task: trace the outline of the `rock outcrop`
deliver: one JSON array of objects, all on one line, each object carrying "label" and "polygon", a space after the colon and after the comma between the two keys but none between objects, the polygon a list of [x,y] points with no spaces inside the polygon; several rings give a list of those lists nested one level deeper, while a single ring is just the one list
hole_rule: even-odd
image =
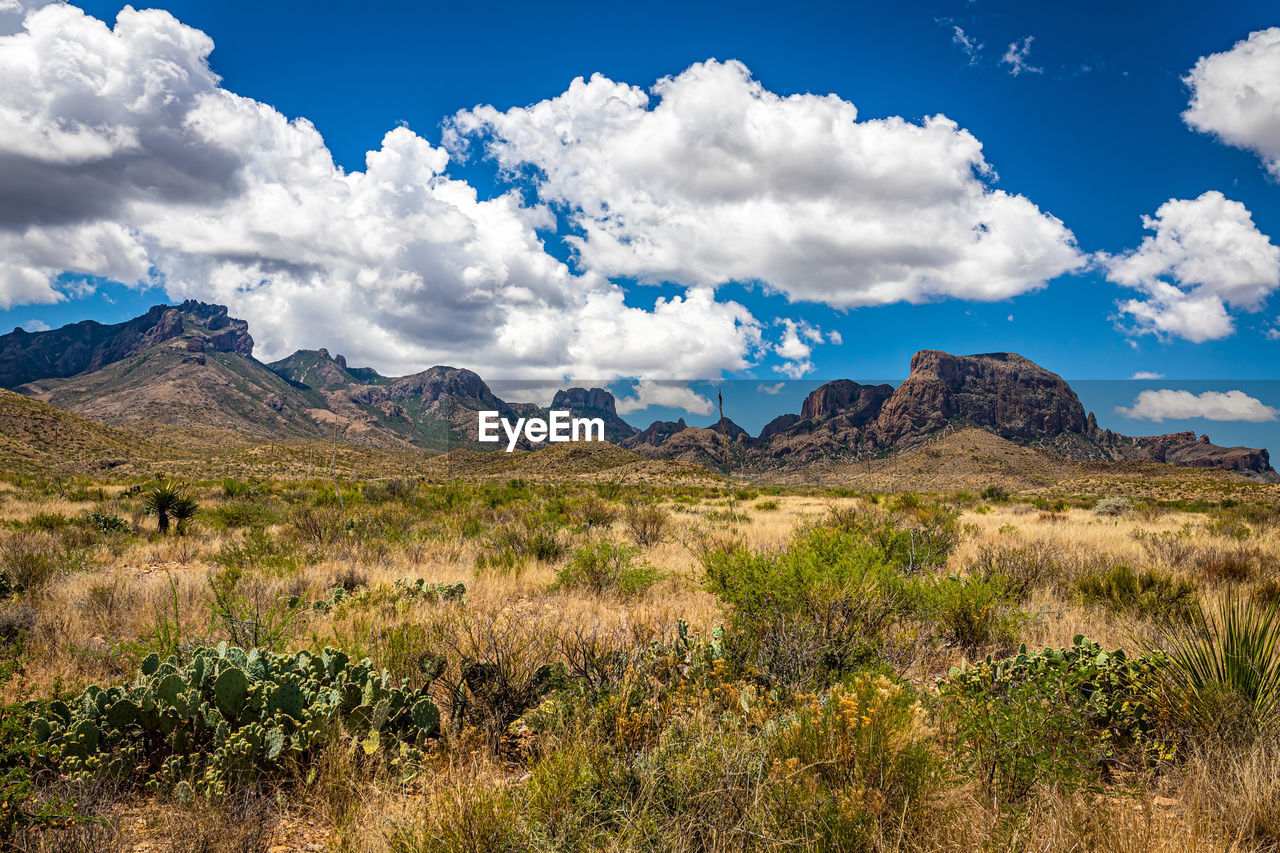
[{"label": "rock outcrop", "polygon": [[550,409],[569,411],[574,417],[591,418],[599,418],[604,422],[606,440],[616,444],[622,444],[639,431],[620,417],[617,413],[615,395],[604,389],[574,387],[558,391],[553,399]]},{"label": "rock outcrop", "polygon": [[1084,434],[1087,416],[1077,396],[1062,378],[1021,356],[1004,352],[960,357],[935,350],[924,350],[913,355],[910,375],[888,398],[877,419],[877,439],[882,446],[909,446],[955,422],[979,427],[1017,442],[1042,442],[1065,432]]},{"label": "rock outcrop", "polygon": [[248,358],[252,356],[253,341],[245,321],[228,317],[227,307],[189,300],[178,306],[156,305],[145,314],[122,323],[106,325],[89,320],[42,332],[29,332],[19,329],[0,337],[0,387],[11,388],[38,380],[68,377],[97,370],[136,355],[148,347],[171,341],[193,352],[216,352],[231,353]]}]

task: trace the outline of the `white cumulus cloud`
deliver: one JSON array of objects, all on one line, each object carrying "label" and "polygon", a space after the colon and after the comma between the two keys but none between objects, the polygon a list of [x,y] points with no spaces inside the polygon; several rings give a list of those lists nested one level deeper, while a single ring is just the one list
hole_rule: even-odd
[{"label": "white cumulus cloud", "polygon": [[1137,371],[1132,375],[1131,379],[1136,380],[1155,380],[1165,378],[1163,373],[1148,371]]},{"label": "white cumulus cloud", "polygon": [[1214,135],[1229,145],[1252,151],[1259,156],[1272,176],[1280,179],[1280,26],[1252,33],[1229,50],[1200,58],[1184,79],[1191,91],[1189,106],[1182,115],[1185,122],[1194,129]]},{"label": "white cumulus cloud", "polygon": [[697,415],[709,415],[715,406],[710,399],[694,391],[686,385],[668,381],[643,380],[638,382],[630,396],[624,396],[616,398],[616,412],[623,415],[655,406],[678,409]]},{"label": "white cumulus cloud", "polygon": [[458,113],[446,127],[446,145],[459,153],[476,143],[510,176],[530,176],[542,201],[562,207],[579,233],[570,239],[581,267],[603,276],[711,287],[731,281],[760,282],[792,299],[820,302],[840,308],[955,298],[993,302],[1030,291],[1084,264],[1070,231],[1026,198],[991,187],[994,177],[977,139],[942,114],[915,124],[898,117],[859,121],[855,105],[835,95],[779,95],[765,89],[740,62],[710,60],[658,81],[649,92],[599,75],[576,79],[563,94],[532,105],[504,110],[485,105]]},{"label": "white cumulus cloud", "polygon": [[405,127],[394,128],[367,157],[363,171],[345,171],[336,164],[314,125],[223,88],[208,63],[212,40],[163,11],[124,8],[112,27],[69,4],[0,3],[0,83],[0,307],[63,300],[81,286],[61,273],[164,286],[169,296],[221,302],[250,322],[261,359],[280,357],[295,348],[325,346],[386,371],[406,372],[449,361],[495,377],[597,376],[707,376],[751,366],[762,350],[761,324],[739,303],[717,300],[711,289],[696,286],[642,309],[625,305],[623,289],[594,271],[577,274],[547,252],[536,230],[555,226],[546,207],[526,204],[518,190],[483,200],[472,186],[447,174],[448,153]]},{"label": "white cumulus cloud", "polygon": [[1257,423],[1277,420],[1280,411],[1239,390],[1220,392],[1209,391],[1198,394],[1182,390],[1161,389],[1141,391],[1130,407],[1116,407],[1118,413],[1129,418],[1161,422],[1166,419],[1176,420],[1198,418],[1216,421],[1240,421]]},{"label": "white cumulus cloud", "polygon": [[1121,302],[1121,311],[1134,319],[1134,333],[1179,337],[1195,342],[1226,338],[1236,331],[1231,309],[1250,312],[1261,310],[1270,294],[1280,286],[1280,249],[1258,230],[1247,207],[1217,191],[1209,191],[1194,199],[1171,199],[1158,208],[1154,217],[1143,216],[1143,225],[1154,233],[1144,238],[1139,248],[1119,256],[1098,255],[1109,280],[1140,291],[1144,297]]}]

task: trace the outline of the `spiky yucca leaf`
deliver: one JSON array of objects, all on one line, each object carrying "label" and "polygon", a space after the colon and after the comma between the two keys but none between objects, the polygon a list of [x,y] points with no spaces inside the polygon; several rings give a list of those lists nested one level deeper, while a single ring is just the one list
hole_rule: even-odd
[{"label": "spiky yucca leaf", "polygon": [[1213,613],[1195,607],[1187,623],[1166,626],[1162,634],[1170,664],[1165,671],[1175,691],[1187,700],[1191,711],[1205,717],[1212,714],[1215,702],[1225,694],[1233,695],[1247,703],[1257,728],[1265,730],[1275,728],[1280,721],[1280,627],[1276,602],[1265,605],[1252,600],[1227,596]]}]

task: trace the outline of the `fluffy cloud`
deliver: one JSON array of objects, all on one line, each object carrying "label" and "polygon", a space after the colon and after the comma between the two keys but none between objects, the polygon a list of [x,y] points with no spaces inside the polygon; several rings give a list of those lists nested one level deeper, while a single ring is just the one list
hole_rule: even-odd
[{"label": "fluffy cloud", "polygon": [[1197,343],[1227,337],[1236,329],[1230,310],[1260,311],[1269,295],[1280,285],[1280,250],[1257,228],[1247,207],[1212,190],[1192,200],[1172,199],[1159,207],[1154,217],[1143,216],[1144,226],[1152,232],[1137,249],[1119,256],[1099,255],[1110,281],[1139,290],[1146,298],[1124,301],[1119,308],[1134,319],[1134,332],[1180,337]]},{"label": "fluffy cloud", "polygon": [[616,398],[616,409],[620,416],[654,406],[678,409],[697,415],[709,415],[714,407],[711,400],[680,383],[644,380],[638,382],[631,396],[624,396]]},{"label": "fluffy cloud", "polygon": [[260,358],[278,357],[297,347],[326,346],[387,371],[411,371],[439,362],[460,362],[490,376],[702,376],[751,366],[762,348],[761,326],[744,307],[697,286],[645,309],[627,306],[622,289],[596,273],[576,274],[545,251],[536,229],[555,225],[546,208],[526,205],[516,190],[485,201],[465,182],[447,175],[448,154],[404,127],[393,129],[367,157],[364,172],[338,169],[317,130],[304,119],[289,120],[272,107],[223,89],[207,61],[213,42],[163,11],[123,9],[113,28],[69,5],[36,3],[17,10],[13,0],[0,0],[0,68],[0,306],[66,299],[62,272],[163,286],[171,297],[216,300],[251,322]]},{"label": "fluffy cloud", "polygon": [[1256,152],[1273,176],[1280,179],[1280,26],[1253,33],[1230,50],[1200,58],[1183,80],[1191,88],[1191,100],[1182,118],[1191,128],[1217,136],[1227,144]]},{"label": "fluffy cloud", "polygon": [[1165,419],[1183,419],[1200,418],[1216,421],[1241,421],[1257,423],[1277,420],[1280,411],[1239,390],[1223,392],[1204,392],[1198,395],[1187,391],[1162,389],[1142,391],[1129,408],[1117,407],[1117,413],[1129,418],[1161,422]]},{"label": "fluffy cloud", "polygon": [[916,125],[898,117],[859,121],[854,105],[834,95],[780,96],[764,89],[741,63],[707,61],[656,83],[651,94],[600,75],[574,81],[565,93],[531,106],[502,111],[487,105],[458,113],[446,129],[446,145],[460,152],[476,140],[509,176],[530,176],[542,201],[562,206],[579,233],[570,239],[582,268],[603,276],[711,287],[730,281],[761,282],[795,300],[819,301],[839,308],[950,298],[996,301],[1030,291],[1083,264],[1071,232],[1024,197],[991,188],[993,176],[977,139],[941,114]]},{"label": "fluffy cloud", "polygon": [[1136,380],[1155,380],[1165,378],[1163,373],[1148,371],[1137,371],[1132,375],[1131,379]]},{"label": "fluffy cloud", "polygon": [[[784,328],[782,339],[773,347],[775,353],[784,360],[782,364],[775,367],[776,371],[794,379],[798,379],[813,371],[814,367],[810,359],[813,345],[820,344],[824,341],[821,330],[803,321],[798,322],[785,318],[781,323]],[[832,342],[838,342],[839,336],[837,332],[832,334],[837,340]]]}]

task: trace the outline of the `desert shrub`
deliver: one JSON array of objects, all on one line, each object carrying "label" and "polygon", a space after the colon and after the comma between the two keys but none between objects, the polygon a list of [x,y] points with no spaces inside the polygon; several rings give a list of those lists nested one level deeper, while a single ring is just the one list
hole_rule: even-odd
[{"label": "desert shrub", "polygon": [[1000,581],[1005,591],[1020,601],[1025,600],[1033,589],[1056,576],[1060,572],[1062,557],[1061,549],[1053,543],[1043,540],[1035,540],[1023,545],[987,544],[980,547],[968,569],[970,575],[981,580]]},{"label": "desert shrub", "polygon": [[248,648],[279,649],[292,634],[298,610],[288,599],[258,577],[248,577],[239,567],[228,567],[210,575],[207,581],[213,598],[209,606],[213,624],[224,630],[233,644]]},{"label": "desert shrub", "polygon": [[497,749],[510,724],[535,705],[550,691],[565,684],[564,666],[552,663],[554,639],[547,633],[522,621],[500,617],[494,619],[461,623],[454,635],[446,639],[446,656],[459,662],[457,667],[450,667],[440,675],[441,684],[449,698],[449,714],[455,735],[466,725],[475,725],[485,736],[490,746]]},{"label": "desert shrub", "polygon": [[543,562],[552,562],[563,556],[567,548],[555,528],[530,515],[517,518],[504,520],[492,526],[485,537],[483,545],[476,562],[477,568],[511,574],[519,573],[530,558]]},{"label": "desert shrub", "polygon": [[27,527],[33,530],[48,531],[55,531],[63,529],[73,522],[70,518],[58,513],[42,511],[31,516],[27,522]]},{"label": "desert shrub", "polygon": [[39,589],[68,568],[67,554],[50,534],[20,531],[0,541],[0,574],[5,578],[0,584],[11,592]]},{"label": "desert shrub", "polygon": [[341,588],[349,593],[368,586],[368,576],[353,567],[348,566],[336,574],[333,578],[330,587]]},{"label": "desert shrub", "polygon": [[1049,649],[1029,655],[1023,649],[1016,657],[956,667],[939,685],[939,711],[962,767],[982,785],[986,794],[1002,808],[1018,808],[1038,786],[1071,788],[1099,786],[1110,767],[1129,757],[1139,760],[1160,747],[1153,739],[1155,725],[1151,711],[1159,691],[1157,675],[1164,664],[1160,657],[1128,658],[1123,651],[1104,653],[1098,644],[1077,635],[1071,649]]},{"label": "desert shrub", "polygon": [[384,480],[378,480],[365,484],[362,491],[365,500],[371,503],[383,503],[393,501],[406,501],[413,497],[416,491],[416,484],[411,480],[403,478],[392,478]]},{"label": "desert shrub", "polygon": [[659,543],[664,538],[669,520],[669,513],[665,508],[653,503],[632,502],[628,505],[624,514],[624,521],[629,534],[634,542],[641,548],[648,548]]},{"label": "desert shrub", "polygon": [[1276,602],[1267,604],[1227,595],[1212,613],[1197,606],[1186,623],[1165,625],[1161,639],[1170,663],[1163,673],[1167,702],[1178,723],[1191,735],[1216,734],[1230,737],[1247,736],[1256,732],[1271,732],[1280,727],[1280,630]]},{"label": "desert shrub", "polygon": [[256,527],[248,529],[240,539],[227,542],[213,556],[213,562],[219,566],[245,571],[256,569],[266,570],[279,575],[293,574],[299,566],[299,555],[297,549],[292,548],[263,528]]},{"label": "desert shrub", "polygon": [[585,527],[608,527],[618,518],[619,512],[616,507],[596,497],[590,497],[579,505],[574,512],[574,516],[578,522]]},{"label": "desert shrub", "polygon": [[827,683],[877,657],[900,602],[893,570],[880,548],[848,531],[822,526],[799,531],[785,549],[755,553],[743,547],[713,548],[702,555],[708,588],[725,602],[731,614],[732,649],[739,661],[759,671],[767,679],[789,687]]},{"label": "desert shrub", "polygon": [[314,546],[323,546],[332,543],[346,532],[347,527],[343,511],[337,506],[320,506],[298,505],[291,508],[287,516],[287,533],[292,539]]},{"label": "desert shrub", "polygon": [[1102,516],[1114,517],[1128,514],[1132,509],[1132,504],[1128,498],[1120,497],[1109,497],[1098,500],[1094,507],[1095,514]]},{"label": "desert shrub", "polygon": [[231,499],[242,499],[252,497],[258,492],[253,486],[249,484],[234,478],[224,478],[221,483],[221,489],[224,498]]},{"label": "desert shrub", "polygon": [[794,835],[805,824],[822,826],[817,835],[833,849],[877,850],[883,825],[893,820],[919,831],[928,809],[925,802],[940,785],[943,775],[936,759],[924,709],[909,689],[882,676],[860,674],[846,684],[837,684],[817,706],[802,707],[789,725],[782,724],[769,746],[772,763],[771,786],[762,793],[780,813],[789,806],[796,812],[773,817]]},{"label": "desert shrub", "polygon": [[1258,573],[1264,564],[1265,556],[1258,546],[1245,543],[1233,543],[1229,545],[1219,545],[1204,547],[1196,551],[1194,559],[1194,569],[1207,580],[1212,583],[1247,581]]},{"label": "desert shrub", "polygon": [[1195,607],[1197,599],[1196,588],[1192,582],[1153,570],[1137,572],[1122,563],[1105,570],[1087,574],[1076,580],[1076,588],[1086,602],[1101,605],[1113,611],[1127,611],[1146,618],[1184,618]]},{"label": "desert shrub", "polygon": [[646,591],[660,579],[659,572],[646,562],[636,563],[637,550],[626,545],[601,540],[581,546],[575,550],[566,565],[557,572],[555,587],[560,588],[582,588],[598,594],[608,592],[624,595],[632,595]]},{"label": "desert shrub", "polygon": [[769,499],[767,500],[760,501],[754,505],[754,508],[759,511],[776,511],[779,507],[779,503],[777,500]]},{"label": "desert shrub", "polygon": [[214,528],[231,530],[241,528],[269,526],[278,520],[275,512],[263,501],[249,499],[237,499],[222,503],[206,511],[204,517],[207,523]]},{"label": "desert shrub", "polygon": [[1149,559],[1153,562],[1171,569],[1179,569],[1188,563],[1196,552],[1196,548],[1186,533],[1166,532],[1156,533],[1145,533],[1137,537]]},{"label": "desert shrub", "polygon": [[567,547],[554,529],[543,527],[533,531],[526,541],[526,550],[534,559],[540,562],[553,562],[561,558],[567,552]]},{"label": "desert shrub", "polygon": [[908,493],[892,499],[889,510],[846,508],[830,508],[826,525],[853,535],[872,545],[881,555],[885,563],[906,574],[912,574],[938,568],[943,565],[960,540],[960,531],[957,525],[957,513],[947,505],[926,503],[916,495]]},{"label": "desert shrub", "polygon": [[1013,606],[1014,602],[999,579],[962,578],[954,574],[942,579],[925,579],[911,588],[910,599],[915,612],[937,621],[941,638],[963,649],[972,650],[988,645],[1011,646],[1016,639],[1021,613]]},{"label": "desert shrub", "polygon": [[981,494],[982,498],[992,503],[999,503],[1008,501],[1010,496],[1008,490],[1002,486],[995,483],[984,488]]},{"label": "desert shrub", "polygon": [[621,495],[623,490],[622,483],[615,481],[607,481],[594,484],[595,491],[599,498],[610,501],[617,500]]}]

